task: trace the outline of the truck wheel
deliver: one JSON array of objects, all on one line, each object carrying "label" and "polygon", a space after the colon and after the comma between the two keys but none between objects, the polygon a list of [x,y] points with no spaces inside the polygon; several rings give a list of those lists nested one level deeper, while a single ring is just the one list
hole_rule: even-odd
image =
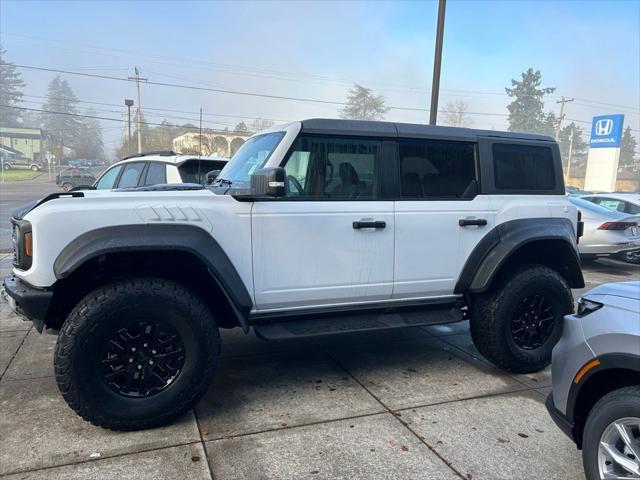
[{"label": "truck wheel", "polygon": [[612,391],[601,398],[592,409],[587,418],[583,435],[582,452],[584,469],[587,480],[599,480],[603,478],[637,478],[632,474],[640,472],[640,386],[635,385]]},{"label": "truck wheel", "polygon": [[69,315],[63,325],[56,345],[54,362],[57,384],[67,404],[83,418],[96,425],[114,430],[135,430],[155,427],[165,424],[193,407],[204,394],[214,375],[217,366],[220,347],[219,332],[209,309],[199,297],[180,284],[156,278],[141,278],[116,282],[94,290],[81,300]]},{"label": "truck wheel", "polygon": [[73,187],[74,186],[70,183],[63,183],[62,188],[65,192],[69,192]]},{"label": "truck wheel", "polygon": [[40,170],[40,169],[37,165],[33,165],[29,168],[33,171],[36,172]]},{"label": "truck wheel", "polygon": [[562,334],[563,316],[573,311],[573,300],[571,291],[564,278],[553,269],[540,265],[530,265],[517,270],[507,279],[499,283],[498,287],[487,293],[472,298],[471,309],[470,330],[475,345],[482,355],[500,368],[510,372],[527,373],[539,371],[550,363],[552,349]]}]

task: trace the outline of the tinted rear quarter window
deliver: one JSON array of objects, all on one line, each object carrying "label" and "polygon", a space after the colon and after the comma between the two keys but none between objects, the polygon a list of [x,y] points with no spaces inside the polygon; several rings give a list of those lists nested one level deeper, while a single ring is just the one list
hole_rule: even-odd
[{"label": "tinted rear quarter window", "polygon": [[501,190],[553,190],[555,186],[555,169],[552,151],[550,147],[518,144],[503,144],[495,143],[493,147],[494,178],[496,189]]},{"label": "tinted rear quarter window", "polygon": [[399,145],[401,189],[401,198],[465,198],[472,197],[476,194],[474,145],[469,143],[409,140],[400,140]]}]

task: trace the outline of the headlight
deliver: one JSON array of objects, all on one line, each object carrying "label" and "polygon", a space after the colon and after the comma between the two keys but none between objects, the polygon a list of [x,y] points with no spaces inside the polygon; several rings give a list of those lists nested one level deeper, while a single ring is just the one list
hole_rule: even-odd
[{"label": "headlight", "polygon": [[577,316],[582,317],[592,313],[598,309],[602,308],[603,304],[593,301],[586,299],[583,297],[579,299],[577,309]]},{"label": "headlight", "polygon": [[27,270],[32,266],[33,242],[31,223],[25,220],[17,220],[13,217],[11,221],[13,225],[12,237],[13,249],[13,265],[20,270]]}]

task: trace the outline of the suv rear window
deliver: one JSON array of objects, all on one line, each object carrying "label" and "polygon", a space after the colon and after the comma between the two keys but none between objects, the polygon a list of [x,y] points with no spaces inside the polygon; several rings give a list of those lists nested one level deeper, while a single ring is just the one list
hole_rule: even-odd
[{"label": "suv rear window", "polygon": [[536,146],[517,144],[503,144],[495,143],[493,147],[494,178],[496,188],[500,190],[553,190],[555,186],[555,169],[551,147]]}]

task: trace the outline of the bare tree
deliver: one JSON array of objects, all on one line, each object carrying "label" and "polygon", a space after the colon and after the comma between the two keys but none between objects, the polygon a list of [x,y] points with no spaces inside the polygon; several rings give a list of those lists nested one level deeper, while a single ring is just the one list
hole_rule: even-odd
[{"label": "bare tree", "polygon": [[254,119],[249,128],[250,131],[255,133],[266,129],[269,128],[274,125],[274,121],[269,119],[257,118],[255,119]]},{"label": "bare tree", "polygon": [[443,112],[443,123],[450,126],[459,127],[469,127],[473,123],[468,113],[468,105],[464,100],[448,101]]}]

